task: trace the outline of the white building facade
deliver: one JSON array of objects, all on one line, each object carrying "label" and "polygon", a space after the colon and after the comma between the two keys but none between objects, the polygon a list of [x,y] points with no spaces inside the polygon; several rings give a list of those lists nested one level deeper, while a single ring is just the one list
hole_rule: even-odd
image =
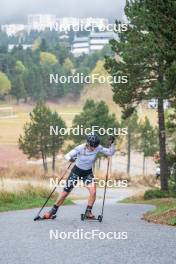
[{"label": "white building facade", "polygon": [[55,28],[56,20],[57,22],[56,15],[50,14],[30,14],[32,15],[28,15],[28,29],[29,31],[33,30],[40,31],[45,31],[43,30],[47,29],[53,30]]},{"label": "white building facade", "polygon": [[104,46],[108,44],[111,39],[115,38],[115,37],[114,33],[110,32],[102,32],[94,33],[96,32],[91,32],[89,36],[89,37],[84,38],[80,37],[75,37],[73,43],[71,50],[72,54],[76,57],[77,57],[83,54],[88,54],[92,53],[96,51],[102,50]]},{"label": "white building facade", "polygon": [[96,32],[91,32],[90,35],[89,39],[90,51],[91,52],[97,51],[103,49],[104,46],[108,44],[110,40],[114,38],[114,34],[110,32],[102,32],[94,33]]},{"label": "white building facade", "polygon": [[6,33],[10,38],[10,36],[14,36],[21,32],[22,31],[26,30],[27,28],[27,26],[23,24],[6,24],[1,26],[1,30],[4,32],[6,32]]},{"label": "white building facade", "polygon": [[73,42],[71,50],[72,54],[76,57],[80,56],[84,54],[89,54],[90,52],[89,42],[89,38],[87,37],[75,37],[75,38]]},{"label": "white building facade", "polygon": [[10,36],[14,35],[20,31],[24,30],[29,32],[32,30],[39,31],[43,31],[47,29],[52,30],[56,30],[60,32],[66,32],[72,30],[79,32],[77,31],[86,31],[86,29],[89,31],[94,31],[95,28],[97,28],[101,31],[105,31],[107,26],[109,22],[108,19],[104,18],[95,18],[91,17],[83,18],[71,17],[67,17],[57,18],[57,16],[53,14],[29,14],[27,18],[27,25],[19,24],[10,24],[2,25],[1,28],[4,31]]}]

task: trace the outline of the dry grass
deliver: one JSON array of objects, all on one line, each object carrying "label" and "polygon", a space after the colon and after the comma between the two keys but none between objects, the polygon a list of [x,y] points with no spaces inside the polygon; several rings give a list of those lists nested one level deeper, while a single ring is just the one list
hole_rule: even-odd
[{"label": "dry grass", "polygon": [[[121,115],[121,109],[113,100],[113,95],[112,88],[110,85],[106,84],[96,84],[92,85],[87,85],[83,91],[81,95],[80,101],[82,105],[84,104],[87,99],[92,99],[96,101],[101,101],[101,100],[105,101],[109,108],[111,113],[112,112],[115,113],[116,116],[118,121],[120,121]],[[155,126],[157,125],[157,112],[155,109],[151,109],[147,108],[146,104],[142,103],[137,109],[139,119],[144,120],[146,115],[148,117],[152,125]]]},{"label": "dry grass", "polygon": [[156,180],[154,176],[152,175],[148,175],[146,176],[135,176],[130,178],[130,180],[131,186],[135,186],[138,187],[142,186],[147,187],[159,187],[159,182],[157,181]]},{"label": "dry grass", "polygon": [[93,85],[90,85],[86,86],[84,92],[83,90],[80,100],[81,101],[83,105],[87,99],[92,99],[98,102],[102,100],[105,101],[109,108],[111,113],[112,112],[116,114],[114,115],[116,115],[118,122],[121,116],[121,110],[119,106],[112,100],[113,95],[112,88],[110,85],[106,84],[103,85],[97,84]]},{"label": "dry grass", "polygon": [[[126,174],[122,172],[116,172],[118,171],[114,172],[109,175],[109,179],[118,181],[119,180],[127,180],[128,184],[128,186],[135,187],[159,187],[159,183],[158,183],[153,175],[141,176],[133,176],[131,177]],[[96,171],[95,176],[96,174],[96,178],[101,179],[105,179],[105,174],[107,173],[100,171]]]},{"label": "dry grass", "polygon": [[[44,173],[42,166],[36,165],[25,165],[21,166],[15,165],[9,166],[6,168],[1,168],[0,171],[0,178],[3,179],[11,179],[35,181],[47,181],[51,178],[55,179],[59,179],[65,170],[66,166],[63,169],[63,165],[62,165],[58,163],[57,164],[56,172],[53,173],[50,168],[48,173]],[[149,187],[159,187],[159,183],[155,178],[153,175],[143,176],[134,176],[130,177],[128,176],[124,173],[115,171],[114,173],[109,174],[109,179],[118,181],[119,180],[127,180],[128,184],[128,186],[137,187],[142,187],[140,186]],[[106,175],[105,171],[96,170],[95,175],[96,178],[101,179],[99,180],[105,179]],[[68,169],[70,170],[66,173],[65,178],[67,178],[69,173],[71,169]]]},{"label": "dry grass", "polygon": [[[34,186],[30,184],[24,184],[26,185],[22,185],[20,189],[13,191],[6,190],[4,189],[0,190],[0,211],[16,210],[29,208],[40,207],[44,202],[48,196],[51,191],[49,188],[41,186]],[[53,205],[58,195],[57,193],[54,193],[48,202],[48,205]],[[71,199],[66,199],[64,203],[64,205],[74,204],[73,203]]]},{"label": "dry grass", "polygon": [[34,199],[38,197],[42,198],[46,198],[48,196],[49,190],[48,188],[40,187],[42,186],[35,187],[30,184],[25,185],[21,186],[21,188],[12,192],[11,191],[2,189],[0,192],[0,198],[1,204],[10,203],[14,203],[16,199],[17,198],[22,201],[24,198],[28,200],[30,199]]},{"label": "dry grass", "polygon": [[33,165],[25,165],[21,166],[14,165],[10,166],[6,167],[8,168],[1,168],[0,171],[0,177],[2,178],[19,179],[37,179],[35,180],[41,179],[45,179],[51,176],[48,172],[48,174],[46,174],[43,172],[43,168],[41,166]]},{"label": "dry grass", "polygon": [[[125,173],[121,172],[112,172],[114,173],[109,173],[109,178],[113,180],[120,180],[125,179],[129,180],[130,179]],[[106,172],[105,171],[97,170],[96,169],[95,174],[96,178],[101,179],[105,179],[106,175]]]},{"label": "dry grass", "polygon": [[[12,106],[14,110],[15,115],[18,117],[14,118],[4,119],[0,119],[0,144],[17,144],[19,136],[23,131],[23,127],[25,123],[29,120],[29,114],[35,106],[35,104],[31,104],[30,106],[29,104],[23,105],[25,104],[19,105],[13,105],[9,104],[11,105],[3,105],[4,107],[7,106]],[[68,126],[71,126],[73,118],[74,118],[75,114],[80,112],[82,108],[79,104],[75,106],[75,102],[73,102],[67,105],[63,104],[49,103],[46,104],[53,110],[57,111],[64,120]]]},{"label": "dry grass", "polygon": [[[54,173],[50,168],[51,164],[48,164],[48,172],[44,172],[42,165],[33,165],[29,164],[23,165],[17,165],[13,164],[10,166],[4,168],[0,168],[0,178],[20,179],[24,180],[28,179],[39,180],[46,180],[50,178],[51,177],[55,179],[56,178],[60,177],[62,174],[66,169],[68,165],[67,163],[63,168],[63,164],[61,164],[61,161],[57,161],[56,170]],[[68,174],[70,170],[69,170],[67,174]]]},{"label": "dry grass", "polygon": [[169,225],[176,226],[176,199],[171,197],[169,198],[162,198],[150,199],[148,200],[144,199],[144,193],[139,193],[141,194],[138,194],[129,198],[127,198],[120,202],[128,203],[139,204],[145,204],[154,205],[155,207],[154,209],[148,212],[143,215],[142,219],[146,220],[146,221],[158,224],[164,224]]}]

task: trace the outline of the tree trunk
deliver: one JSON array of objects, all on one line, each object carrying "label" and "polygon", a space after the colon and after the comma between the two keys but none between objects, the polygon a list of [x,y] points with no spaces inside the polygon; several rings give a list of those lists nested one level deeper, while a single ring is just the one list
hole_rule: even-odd
[{"label": "tree trunk", "polygon": [[164,99],[160,98],[158,100],[158,116],[159,130],[159,134],[160,160],[160,175],[161,189],[164,190],[168,190],[168,166],[166,156],[166,138],[165,125],[164,108],[163,104],[163,100]]},{"label": "tree trunk", "polygon": [[145,155],[143,155],[143,176],[145,176]]},{"label": "tree trunk", "polygon": [[42,150],[42,158],[44,171],[47,172],[48,171],[46,157],[45,155]]},{"label": "tree trunk", "polygon": [[42,156],[43,168],[45,172],[45,161],[43,151],[42,154]]},{"label": "tree trunk", "polygon": [[46,173],[48,171],[47,158],[45,154],[45,156],[45,169]]},{"label": "tree trunk", "polygon": [[130,175],[130,171],[131,157],[131,133],[129,128],[128,132],[127,145],[128,143],[127,149],[128,147],[127,152],[128,150],[127,157],[127,175],[129,176]]},{"label": "tree trunk", "polygon": [[101,158],[99,158],[98,161],[98,168],[100,171],[101,162]]},{"label": "tree trunk", "polygon": [[52,161],[52,170],[55,171],[55,152],[53,152]]}]

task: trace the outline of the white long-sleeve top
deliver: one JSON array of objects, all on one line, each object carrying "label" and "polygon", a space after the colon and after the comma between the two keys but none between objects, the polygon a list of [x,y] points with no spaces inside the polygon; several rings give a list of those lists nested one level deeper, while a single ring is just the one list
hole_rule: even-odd
[{"label": "white long-sleeve top", "polygon": [[88,150],[88,149],[86,146],[86,144],[83,144],[79,145],[73,149],[63,157],[67,160],[69,161],[71,159],[76,158],[76,166],[81,169],[83,170],[87,170],[91,169],[94,162],[98,153],[102,153],[107,156],[111,156],[115,153],[115,149],[114,144],[110,144],[112,145],[108,148],[106,148],[100,145],[92,151]]}]

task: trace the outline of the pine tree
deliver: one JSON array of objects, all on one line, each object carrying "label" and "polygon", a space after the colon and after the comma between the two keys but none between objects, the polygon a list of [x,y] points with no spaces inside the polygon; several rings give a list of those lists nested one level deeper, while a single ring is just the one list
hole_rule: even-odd
[{"label": "pine tree", "polygon": [[25,87],[24,80],[25,74],[25,70],[26,70],[24,65],[23,64],[20,60],[17,60],[14,69],[15,67],[15,75],[13,76],[12,85],[12,93],[16,98],[18,103],[20,99],[23,99],[27,97],[27,93]]},{"label": "pine tree", "polygon": [[[95,132],[99,135],[101,142],[101,144],[107,146],[109,141],[110,135],[106,134],[106,133],[103,135],[99,134],[98,129],[100,128],[104,128],[105,130],[109,128],[116,128],[120,127],[115,117],[115,114],[110,114],[109,111],[108,107],[105,103],[104,101],[96,102],[92,101],[94,100],[88,99],[85,103],[83,110],[79,115],[76,115],[73,121],[72,127],[74,128],[78,126],[83,126],[84,130],[86,128],[90,128],[89,134],[91,131],[92,126],[96,126],[97,131]],[[70,138],[74,141],[75,144],[80,144],[84,142],[85,142],[86,136],[85,134],[79,136],[73,135],[72,134]],[[103,155],[98,155],[97,159],[99,160],[98,165],[100,168],[100,164],[102,156]]]},{"label": "pine tree", "polygon": [[166,144],[165,119],[163,103],[164,99],[174,98],[176,95],[176,84],[175,80],[176,68],[176,49],[175,45],[176,41],[176,19],[175,15],[176,11],[176,5],[175,1],[166,1],[136,0],[134,1],[127,1],[125,9],[125,13],[129,21],[128,31],[119,33],[119,41],[113,40],[111,42],[112,49],[120,58],[106,58],[106,68],[112,76],[125,75],[128,77],[128,83],[113,84],[113,90],[114,94],[113,99],[117,103],[123,108],[124,116],[129,116],[141,101],[153,98],[158,99],[158,113],[159,135],[161,178],[161,186],[162,190],[168,190],[168,168],[166,156]]},{"label": "pine tree", "polygon": [[153,156],[158,150],[158,133],[157,129],[153,127],[150,123],[148,118],[146,117],[145,116],[145,121],[140,123],[140,141],[138,149],[143,153],[143,176],[145,173],[145,163],[146,157]]},{"label": "pine tree", "polygon": [[[85,103],[83,110],[80,114],[75,116],[72,127],[76,127],[79,125],[81,128],[81,124],[84,128],[90,128],[96,125],[97,133],[98,135],[98,129],[101,128],[107,129],[110,128],[118,128],[119,126],[114,114],[110,114],[109,111],[108,107],[105,103],[104,101],[96,102],[92,101],[94,100],[88,99]],[[77,144],[82,142],[85,141],[86,135],[76,136],[72,135],[71,139]],[[106,134],[104,135],[99,134],[99,135],[101,139],[101,143],[107,145],[108,140],[110,136]]]},{"label": "pine tree", "polygon": [[50,126],[55,126],[56,124],[60,127],[65,127],[64,121],[60,118],[56,112],[52,112],[44,103],[40,101],[33,110],[30,114],[30,121],[25,124],[24,129],[24,135],[20,135],[19,142],[19,148],[30,158],[42,158],[43,162],[43,167],[46,172],[48,169],[47,161],[47,157],[52,156],[53,160],[52,167],[54,171],[55,167],[55,161],[56,155],[62,146],[64,142],[64,137],[60,135],[50,135]]},{"label": "pine tree", "polygon": [[[56,156],[58,152],[62,147],[64,143],[64,141],[67,137],[67,135],[62,135],[58,133],[58,134],[53,133],[51,134],[50,135],[50,140],[49,142],[51,151],[50,152],[52,153],[50,153],[52,157],[52,170],[55,171],[55,168]],[[58,128],[58,132],[60,128],[66,128],[66,124],[65,123],[62,119],[55,110],[54,112],[51,112],[50,121],[50,127]]]},{"label": "pine tree", "polygon": [[9,93],[11,88],[11,83],[7,76],[2,72],[0,72],[0,96],[4,96],[4,95]]},{"label": "pine tree", "polygon": [[130,175],[131,159],[131,151],[137,149],[137,147],[139,139],[139,122],[137,112],[135,111],[132,115],[125,119],[122,119],[121,123],[121,127],[127,127],[128,131],[128,133],[126,139],[127,157],[127,175]]}]

